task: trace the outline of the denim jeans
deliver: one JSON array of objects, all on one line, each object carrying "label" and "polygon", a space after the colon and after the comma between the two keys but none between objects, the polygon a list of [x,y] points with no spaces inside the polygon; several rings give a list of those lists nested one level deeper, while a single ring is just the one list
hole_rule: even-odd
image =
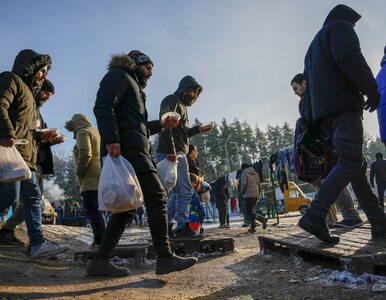
[{"label": "denim jeans", "polygon": [[[169,192],[168,199],[168,220],[169,224],[173,222],[175,218],[177,222],[176,230],[180,230],[184,229],[188,220],[188,212],[189,204],[192,198],[192,188],[190,180],[188,163],[186,155],[183,153],[177,153],[178,157],[177,178],[177,182],[175,187]],[[167,154],[165,153],[157,153],[157,160],[160,161],[166,158]]]},{"label": "denim jeans", "polygon": [[385,220],[385,214],[379,205],[377,197],[373,193],[366,176],[367,163],[364,159],[362,151],[363,139],[363,131],[362,116],[361,112],[351,111],[346,111],[323,119],[320,124],[322,135],[330,139],[337,154],[338,161],[321,185],[315,196],[307,213],[322,219],[325,219],[329,208],[337,199],[345,187],[351,182],[355,194],[370,223],[373,225],[379,220]]},{"label": "denim jeans", "polygon": [[[29,245],[34,246],[39,245],[45,241],[41,226],[41,208],[40,204],[41,198],[41,194],[40,189],[36,182],[36,174],[33,170],[31,179],[20,181],[22,182],[0,183],[0,212],[11,206],[19,198],[18,194],[20,191],[20,200],[24,209],[24,216],[27,228],[29,239]],[[18,187],[20,184],[20,190]]]}]

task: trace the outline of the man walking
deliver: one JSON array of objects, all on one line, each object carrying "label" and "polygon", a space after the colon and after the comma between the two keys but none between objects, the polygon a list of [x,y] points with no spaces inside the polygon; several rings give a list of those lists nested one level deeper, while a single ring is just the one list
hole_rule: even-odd
[{"label": "man walking", "polygon": [[[141,186],[148,215],[148,221],[153,243],[157,257],[156,274],[160,275],[189,268],[198,261],[193,257],[182,258],[172,253],[169,242],[167,216],[167,196],[157,175],[155,164],[152,160],[149,139],[149,135],[159,132],[163,128],[175,127],[179,122],[174,119],[168,118],[164,121],[156,121],[148,122],[148,116],[146,106],[146,96],[143,90],[147,87],[147,82],[152,75],[153,63],[148,56],[136,49],[127,54],[113,55],[108,66],[108,71],[100,83],[94,110],[101,138],[101,156],[110,155],[114,157],[121,155],[131,163],[136,173]],[[107,226],[96,258],[87,269],[88,275],[124,276],[130,274],[128,269],[115,266],[109,259],[123,232],[130,216],[130,212],[112,214]]]},{"label": "man walking", "polygon": [[[379,95],[374,77],[361,52],[358,38],[354,30],[355,23],[360,19],[360,15],[348,6],[338,4],[328,15],[321,30],[317,33],[308,50],[305,59],[305,68],[304,73],[307,79],[311,102],[313,121],[320,130],[322,135],[330,141],[337,154],[338,161],[327,176],[317,192],[307,212],[299,221],[298,225],[303,229],[323,241],[331,243],[339,243],[339,237],[330,234],[325,219],[329,208],[336,200],[344,188],[350,181],[355,194],[371,225],[371,231],[373,238],[386,236],[386,217],[370,187],[366,177],[366,171],[367,165],[362,153],[363,137],[363,128],[362,117],[364,108],[372,112],[377,108],[379,101]],[[362,94],[368,96],[365,103]]]},{"label": "man walking", "polygon": [[90,247],[91,249],[95,249],[100,245],[105,229],[105,223],[101,211],[98,210],[98,186],[101,169],[100,163],[100,136],[98,130],[93,127],[87,116],[80,114],[74,114],[70,121],[66,122],[65,127],[69,131],[74,133],[74,137],[76,141],[76,145],[74,147],[74,155],[76,162],[76,172],[78,181],[80,185],[80,190],[86,217],[90,218],[91,226],[93,231],[94,239]]},{"label": "man walking", "polygon": [[379,204],[383,210],[384,208],[384,193],[386,189],[386,160],[383,159],[383,154],[379,152],[375,154],[376,160],[371,164],[370,173],[370,182],[372,187],[374,188],[374,177],[377,186],[379,203]]},{"label": "man walking", "polygon": [[[29,143],[25,145],[18,145],[17,148],[27,165],[30,169],[32,174],[31,178],[20,182],[20,197],[24,210],[24,215],[29,239],[30,253],[32,258],[38,258],[62,252],[69,249],[67,246],[62,246],[56,243],[46,241],[41,228],[41,192],[36,179],[36,163],[37,149],[35,135],[39,135],[36,131],[38,120],[34,95],[42,85],[51,66],[51,58],[47,55],[41,55],[30,49],[26,49],[19,52],[16,58],[11,72],[4,72],[0,74],[0,145],[4,147],[12,147],[15,143],[15,139],[26,139]],[[0,190],[0,212],[12,205],[18,199],[17,190],[18,192],[17,183],[5,183]],[[46,134],[41,134],[42,139],[46,138]],[[52,136],[50,132],[47,135]]]},{"label": "man walking", "polygon": [[[357,227],[363,224],[358,212],[354,205],[354,201],[353,200],[350,192],[346,186],[336,200],[335,204],[332,204],[329,210],[326,220],[329,226],[348,228],[352,228]],[[305,97],[306,93],[307,83],[306,79],[302,73],[298,73],[291,81],[291,85],[295,94],[300,97],[299,106],[299,110],[301,117],[308,121],[308,123],[312,123],[312,113],[310,107],[310,99],[305,99],[308,97]],[[324,179],[320,179],[315,182],[311,183],[314,187],[319,188]],[[342,221],[337,222],[338,220],[336,214],[336,208],[341,212],[343,219]]]},{"label": "man walking", "polygon": [[157,155],[158,161],[165,159],[172,161],[178,160],[177,179],[176,186],[169,192],[168,208],[169,233],[173,235],[172,228],[173,221],[175,217],[178,223],[175,232],[175,238],[188,238],[199,239],[203,237],[194,233],[189,227],[188,218],[188,210],[189,204],[192,198],[192,190],[189,175],[189,170],[187,158],[187,154],[189,149],[189,138],[197,134],[210,131],[212,127],[206,127],[194,126],[190,129],[187,109],[196,102],[202,90],[202,86],[191,76],[185,76],[181,80],[175,93],[165,97],[161,103],[160,110],[160,118],[166,113],[173,112],[177,112],[181,117],[179,124],[176,128],[162,131],[159,136],[159,142],[157,150]]}]

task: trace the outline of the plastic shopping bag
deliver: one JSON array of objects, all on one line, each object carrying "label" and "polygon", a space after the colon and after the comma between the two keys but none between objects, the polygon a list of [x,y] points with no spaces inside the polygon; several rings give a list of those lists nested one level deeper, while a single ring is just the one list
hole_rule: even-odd
[{"label": "plastic shopping bag", "polygon": [[165,158],[158,163],[157,164],[157,172],[161,182],[163,186],[167,192],[170,192],[176,184],[177,182],[177,169],[178,161],[172,162]]},{"label": "plastic shopping bag", "polygon": [[31,172],[29,168],[24,160],[18,151],[15,146],[10,147],[6,147],[0,146],[0,182],[12,182],[26,180],[31,178]]},{"label": "plastic shopping bag", "polygon": [[107,155],[104,159],[98,186],[98,194],[99,210],[108,211],[114,213],[118,213],[137,209],[143,205],[143,194],[138,179],[132,166],[128,161],[121,156],[114,158],[109,155]]},{"label": "plastic shopping bag", "polygon": [[212,189],[209,183],[202,181],[201,184],[201,190],[204,191],[200,194],[200,198],[202,202],[209,203],[211,198],[210,193],[210,192]]}]

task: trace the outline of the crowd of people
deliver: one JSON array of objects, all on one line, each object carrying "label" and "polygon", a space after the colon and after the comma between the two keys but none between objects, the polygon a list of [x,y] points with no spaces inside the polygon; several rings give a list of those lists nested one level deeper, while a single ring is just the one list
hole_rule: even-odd
[{"label": "crowd of people", "polygon": [[[106,224],[98,205],[98,182],[103,164],[101,158],[109,155],[115,158],[122,156],[133,166],[143,194],[148,224],[157,258],[155,274],[164,274],[189,268],[197,262],[196,257],[181,257],[173,253],[170,244],[171,240],[203,240],[205,210],[201,198],[203,194],[211,192],[219,212],[220,228],[229,228],[227,176],[222,176],[209,185],[202,182],[197,148],[188,141],[192,136],[209,132],[213,124],[189,127],[188,108],[196,102],[204,88],[190,75],[181,79],[175,92],[165,97],[160,104],[159,120],[148,121],[145,90],[152,74],[154,64],[150,57],[137,49],[125,54],[112,55],[107,72],[100,82],[93,111],[99,128],[94,128],[86,115],[74,114],[64,127],[75,135],[74,155],[77,163],[76,171],[86,215],[90,220],[94,238],[91,248],[97,251],[96,257],[87,268],[88,275],[126,276],[130,270],[115,265],[110,258],[132,216],[132,211],[113,213]],[[330,165],[329,170],[311,182],[317,190],[315,197],[306,213],[300,219],[298,225],[324,242],[339,243],[339,237],[329,233],[329,226],[355,227],[364,224],[346,186],[351,183],[354,192],[371,225],[372,237],[386,237],[386,217],[384,213],[383,195],[386,188],[386,168],[382,153],[377,153],[377,159],[371,166],[370,184],[366,176],[367,164],[362,153],[363,137],[363,108],[372,112],[377,109],[382,141],[386,143],[386,51],[381,63],[382,69],[376,81],[362,54],[354,27],[361,16],[348,6],[338,5],[330,12],[306,53],[304,71],[292,79],[291,86],[300,99],[299,107],[301,130],[322,141],[328,154],[325,163]],[[64,142],[64,138],[56,129],[48,129],[38,109],[55,93],[54,85],[46,78],[52,63],[50,56],[26,48],[17,54],[12,70],[0,73],[0,147],[16,147],[32,174],[31,178],[14,182],[0,182],[0,214],[13,205],[13,215],[0,230],[0,239],[19,245],[24,245],[15,234],[16,226],[25,220],[29,241],[27,250],[31,258],[46,257],[68,250],[68,246],[48,241],[42,232],[41,207],[44,175],[53,173],[51,146]],[[261,177],[250,164],[243,163],[238,173],[239,185],[239,202],[243,206],[251,235],[256,232],[256,221],[261,222],[265,230],[267,219],[253,211],[260,196]],[[159,133],[159,142],[156,151],[157,161],[177,162],[177,182],[171,191],[166,192],[157,174],[156,164],[151,155],[149,136]],[[378,188],[378,198],[373,194],[374,177]],[[338,222],[336,215],[336,207],[342,214],[343,220]],[[18,144],[19,139],[27,140],[25,144]]]}]

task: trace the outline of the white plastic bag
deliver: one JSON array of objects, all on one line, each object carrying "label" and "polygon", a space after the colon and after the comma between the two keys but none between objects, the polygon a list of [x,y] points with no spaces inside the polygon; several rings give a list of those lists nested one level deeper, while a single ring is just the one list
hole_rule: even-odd
[{"label": "white plastic bag", "polygon": [[157,164],[157,170],[158,176],[163,186],[167,192],[170,192],[176,184],[177,182],[177,171],[178,161],[172,162],[165,158],[158,163]]},{"label": "white plastic bag", "polygon": [[210,193],[211,189],[212,189],[210,185],[208,185],[210,184],[204,181],[202,181],[201,184],[201,186],[204,186],[207,191],[203,193],[200,194],[201,201],[207,203],[209,203],[211,198]]},{"label": "white plastic bag", "polygon": [[107,155],[104,159],[98,186],[98,196],[99,210],[108,211],[114,213],[118,213],[138,209],[143,203],[143,194],[138,179],[132,166],[128,161],[121,156],[114,158],[109,155]]},{"label": "white plastic bag", "polygon": [[0,146],[0,182],[12,182],[26,180],[31,178],[31,172],[29,168],[24,160],[18,151],[15,146],[10,147],[6,147]]}]

